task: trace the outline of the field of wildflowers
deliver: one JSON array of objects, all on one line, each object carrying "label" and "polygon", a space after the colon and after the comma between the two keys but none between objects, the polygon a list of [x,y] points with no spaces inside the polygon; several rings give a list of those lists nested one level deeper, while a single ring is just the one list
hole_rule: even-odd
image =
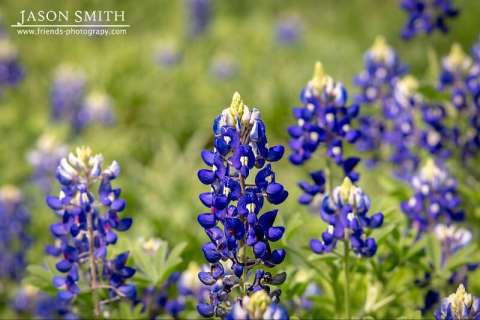
[{"label": "field of wildflowers", "polygon": [[[53,0],[0,2],[0,301],[0,319],[469,319],[480,320],[480,69],[480,2],[473,0],[369,0],[231,1],[209,0],[81,1],[62,3]],[[93,31],[108,28],[83,22],[73,27],[87,32],[83,35],[22,33],[28,26],[76,23],[60,20],[68,13],[102,11],[120,11],[127,33],[98,35]]]}]

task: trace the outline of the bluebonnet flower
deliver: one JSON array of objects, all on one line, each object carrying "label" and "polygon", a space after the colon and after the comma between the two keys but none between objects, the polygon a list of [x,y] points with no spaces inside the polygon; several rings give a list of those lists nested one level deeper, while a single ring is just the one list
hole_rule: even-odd
[{"label": "bluebonnet flower", "polygon": [[314,239],[310,241],[310,247],[314,253],[321,254],[327,252],[332,252],[336,247],[338,241],[346,240],[350,244],[351,248],[356,254],[366,257],[371,257],[376,253],[377,247],[376,241],[373,237],[369,237],[366,230],[378,228],[383,224],[383,214],[380,212],[376,213],[369,217],[368,213],[370,209],[370,200],[366,194],[358,187],[354,185],[348,177],[345,177],[342,185],[335,188],[331,194],[326,194],[322,202],[320,214],[322,219],[328,224],[328,228],[322,234],[322,240]]},{"label": "bluebonnet flower", "polygon": [[[301,92],[300,99],[303,105],[302,107],[294,108],[293,113],[298,122],[287,129],[291,138],[289,145],[292,151],[289,160],[293,165],[301,165],[310,159],[320,146],[326,146],[327,162],[332,161],[343,170],[344,174],[354,181],[358,180],[358,174],[354,170],[360,159],[356,157],[344,157],[343,142],[355,143],[359,135],[359,131],[353,127],[353,121],[357,118],[360,106],[356,104],[347,107],[347,92],[343,84],[336,82],[330,77],[324,73],[322,65],[317,61],[313,78]],[[314,182],[313,186],[301,181],[300,186],[304,191],[306,195],[300,199],[300,203],[309,203],[314,195],[322,191],[324,182],[323,171],[311,173]]]},{"label": "bluebonnet flower", "polygon": [[22,287],[11,302],[11,307],[20,318],[50,319],[59,319],[72,320],[79,319],[66,302],[42,292],[37,288],[27,284],[26,286]]},{"label": "bluebonnet flower", "polygon": [[477,62],[475,63],[480,63],[480,40],[479,40],[472,46],[471,52],[472,58]]},{"label": "bluebonnet flower", "polygon": [[162,41],[155,46],[154,53],[154,61],[160,66],[167,69],[179,64],[182,59],[182,55],[176,43],[172,41]]},{"label": "bluebonnet flower", "polygon": [[441,306],[434,314],[436,320],[453,320],[472,319],[476,320],[480,318],[480,299],[466,292],[465,287],[461,283],[456,291],[456,292],[443,299]]},{"label": "bluebonnet flower", "polygon": [[149,319],[156,319],[159,315],[167,314],[178,320],[180,314],[185,308],[185,302],[183,297],[172,297],[170,291],[175,289],[180,278],[180,272],[174,272],[169,277],[160,287],[149,287],[144,290],[142,296],[142,302],[145,306],[145,311],[147,314]]},{"label": "bluebonnet flower", "polygon": [[415,119],[415,111],[420,108],[422,97],[417,93],[418,85],[418,81],[412,76],[408,75],[401,78],[395,79],[391,96],[387,97],[384,101],[383,106],[383,112],[384,116],[387,120],[387,129],[384,138],[384,143],[390,146],[390,151],[389,160],[394,166],[394,175],[399,178],[408,180],[418,167],[419,158],[414,149],[418,142],[418,128]]},{"label": "bluebonnet flower", "polygon": [[[111,260],[107,259],[107,247],[117,242],[117,232],[127,231],[132,223],[132,218],[120,218],[119,214],[125,209],[126,203],[121,197],[121,189],[112,187],[112,181],[116,179],[120,172],[120,165],[114,160],[107,168],[103,169],[103,156],[99,154],[93,155],[91,149],[87,147],[81,147],[61,160],[56,172],[56,176],[61,188],[59,196],[48,196],[45,201],[58,217],[59,221],[51,225],[50,230],[55,239],[55,244],[47,247],[47,253],[60,258],[55,268],[65,275],[54,277],[53,283],[58,289],[58,298],[67,301],[72,301],[80,292],[79,281],[85,281],[92,291],[94,300],[103,288],[107,290],[110,299],[136,299],[136,287],[128,283],[128,279],[134,275],[135,269],[126,265],[130,253],[124,252],[119,254]],[[100,313],[100,302],[95,300],[95,312],[97,317]]]},{"label": "bluebonnet flower", "polygon": [[[366,105],[378,105],[383,109],[388,109],[388,104],[392,104],[392,97],[397,80],[405,74],[407,70],[407,66],[400,61],[398,55],[392,47],[388,45],[384,37],[378,35],[373,45],[364,55],[364,70],[354,78],[354,84],[361,89],[361,93],[356,96],[355,100],[359,103]],[[366,162],[366,167],[373,167],[378,161],[382,160],[382,152],[388,132],[393,125],[384,118],[376,117],[367,109],[363,108],[367,113],[359,116],[359,127],[360,135],[357,141],[356,145],[359,151],[372,153]]]},{"label": "bluebonnet flower", "polygon": [[115,121],[115,117],[113,113],[113,102],[111,97],[105,93],[97,91],[93,91],[87,95],[83,101],[82,106],[78,114],[77,125],[79,129],[82,129],[88,125],[98,123],[107,126],[112,125]]},{"label": "bluebonnet flower", "polygon": [[26,253],[31,244],[32,240],[28,233],[28,229],[30,224],[30,215],[23,201],[21,192],[16,187],[10,186],[3,186],[0,190],[0,279],[5,282],[9,280],[20,281],[26,266]]},{"label": "bluebonnet flower", "polygon": [[255,291],[251,296],[246,296],[241,300],[236,302],[233,306],[230,312],[225,319],[228,320],[252,320],[256,319],[263,320],[268,320],[272,319],[279,320],[288,320],[289,318],[287,311],[284,307],[278,304],[274,303],[268,293],[263,290]]},{"label": "bluebonnet flower", "polygon": [[87,94],[86,87],[87,83],[85,73],[72,65],[63,64],[57,68],[50,95],[52,108],[51,113],[53,120],[58,121],[62,121],[68,123],[75,133],[79,133],[89,125],[97,123],[106,126],[113,124],[115,120],[112,99],[107,94],[97,91]]},{"label": "bluebonnet flower", "polygon": [[0,29],[0,93],[4,92],[4,88],[16,86],[22,79],[24,75],[24,71],[22,66],[20,65],[16,48],[15,47],[4,31]]},{"label": "bluebonnet flower", "polygon": [[426,163],[411,180],[411,184],[414,192],[410,199],[401,203],[401,209],[408,217],[412,226],[417,230],[420,235],[429,230],[439,223],[449,224],[453,222],[464,220],[464,213],[460,206],[460,199],[457,193],[457,184],[454,178],[452,178],[445,167],[431,159],[429,159]]},{"label": "bluebonnet flower", "polygon": [[381,102],[383,98],[391,95],[392,88],[394,80],[404,75],[407,70],[407,66],[401,62],[399,56],[392,47],[388,45],[384,37],[378,35],[371,48],[364,54],[364,70],[354,78],[354,84],[359,87],[362,91],[355,99],[360,103],[368,103]]},{"label": "bluebonnet flower", "polygon": [[436,0],[432,1],[428,0],[401,0],[401,8],[409,14],[408,19],[401,32],[401,36],[405,39],[410,39],[421,33],[431,34],[433,31],[438,30],[444,33],[448,32],[447,20],[456,17],[459,13],[458,9],[454,4],[454,0]]},{"label": "bluebonnet flower", "polygon": [[76,126],[78,119],[78,114],[81,109],[86,87],[86,77],[83,71],[71,65],[63,64],[56,69],[50,94],[51,104],[51,115],[54,121],[65,121],[69,123],[74,127]]},{"label": "bluebonnet flower", "polygon": [[439,89],[449,93],[451,105],[453,105],[452,112],[456,114],[457,119],[463,119],[456,122],[451,129],[451,139],[455,148],[460,150],[461,159],[465,161],[477,154],[480,147],[480,114],[478,111],[480,107],[480,64],[476,62],[463,51],[460,45],[454,44],[448,56],[442,60],[442,70],[440,75],[439,84]]},{"label": "bluebonnet flower", "polygon": [[425,127],[419,131],[419,145],[437,159],[447,159],[451,154],[450,145],[448,143],[452,138],[452,130],[447,125],[447,120],[448,116],[446,108],[440,104],[435,104],[423,103],[421,107],[422,120]]},{"label": "bluebonnet flower", "polygon": [[286,17],[282,18],[281,17],[277,23],[276,30],[276,38],[277,42],[281,44],[290,45],[295,44],[299,42],[303,27],[298,18],[294,16]]},{"label": "bluebonnet flower", "polygon": [[211,0],[186,0],[186,7],[188,14],[188,31],[190,36],[198,36],[204,33],[211,22],[212,18],[212,5]]},{"label": "bluebonnet flower", "polygon": [[31,150],[27,155],[27,160],[33,169],[32,177],[32,181],[45,192],[49,192],[51,188],[54,177],[54,173],[61,159],[66,156],[68,151],[66,146],[60,143],[56,137],[50,134],[43,134],[38,140],[34,149]]},{"label": "bluebonnet flower", "polygon": [[452,224],[452,225],[437,224],[433,229],[435,237],[440,241],[442,249],[442,264],[445,264],[449,257],[462,248],[468,244],[472,239],[472,235],[470,231]]},{"label": "bluebonnet flower", "polygon": [[[278,209],[261,213],[265,200],[275,205],[282,203],[289,194],[276,180],[276,175],[270,163],[280,160],[285,152],[282,145],[268,146],[265,125],[260,117],[260,112],[255,108],[251,111],[243,102],[239,94],[235,93],[230,107],[225,109],[214,121],[213,130],[215,138],[213,151],[202,151],[202,159],[211,168],[199,170],[198,176],[202,184],[210,185],[211,191],[200,194],[200,200],[211,211],[198,215],[198,221],[209,237],[209,241],[202,248],[205,258],[210,264],[209,270],[199,272],[199,280],[210,288],[209,301],[206,303],[200,302],[197,307],[198,312],[205,317],[219,316],[224,317],[236,299],[229,294],[237,287],[242,294],[241,299],[259,290],[267,290],[273,298],[278,299],[279,290],[270,291],[270,285],[280,285],[285,279],[286,273],[274,275],[259,268],[255,271],[254,280],[250,281],[254,268],[261,265],[272,267],[281,263],[285,257],[285,249],[273,249],[271,243],[281,239],[285,231],[284,227],[274,225]],[[249,250],[253,251],[254,257],[248,257]]]},{"label": "bluebonnet flower", "polygon": [[232,78],[236,75],[238,71],[238,67],[236,63],[230,56],[224,55],[219,55],[215,57],[211,60],[210,72],[216,79],[221,80],[227,80]]},{"label": "bluebonnet flower", "polygon": [[[202,284],[198,278],[198,274],[200,269],[196,263],[191,262],[186,270],[182,272],[173,272],[164,283],[159,286],[149,286],[143,290],[140,300],[143,306],[143,310],[149,319],[157,319],[159,316],[167,314],[176,319],[180,317],[181,313],[185,308],[189,297],[193,297],[198,301],[207,302],[209,290],[206,286]],[[161,241],[157,239],[152,238],[146,241],[143,239],[142,248],[145,254],[150,255],[154,254],[158,251]]]}]

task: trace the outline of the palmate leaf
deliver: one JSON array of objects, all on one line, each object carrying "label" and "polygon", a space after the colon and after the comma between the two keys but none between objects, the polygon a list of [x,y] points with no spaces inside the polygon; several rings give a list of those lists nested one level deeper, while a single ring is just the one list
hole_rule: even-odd
[{"label": "palmate leaf", "polygon": [[452,256],[448,258],[445,269],[452,271],[454,271],[458,268],[467,264],[472,263],[477,263],[480,259],[480,255],[479,248],[477,244],[472,244],[474,245],[469,245],[464,247],[458,251]]},{"label": "palmate leaf", "polygon": [[117,307],[113,310],[111,319],[146,319],[146,314],[142,314],[142,309],[143,305],[140,303],[135,306],[133,306],[127,301],[122,301],[116,306]]},{"label": "palmate leaf", "polygon": [[181,255],[186,246],[184,242],[177,244],[169,253],[167,241],[160,240],[158,249],[154,252],[148,252],[143,249],[142,246],[143,241],[139,239],[131,250],[135,266],[139,269],[136,278],[139,281],[151,285],[161,285],[173,271],[182,261]]},{"label": "palmate leaf", "polygon": [[427,255],[434,268],[437,272],[441,270],[441,247],[440,243],[436,237],[434,235],[430,234],[426,234],[425,237],[426,238],[425,243],[426,247],[425,247]]},{"label": "palmate leaf", "polygon": [[27,268],[26,276],[22,282],[26,285],[30,285],[39,289],[49,294],[56,294],[57,290],[53,285],[52,280],[54,276],[59,274],[55,268],[55,259],[51,257],[44,258],[43,264],[39,264],[29,265]]}]

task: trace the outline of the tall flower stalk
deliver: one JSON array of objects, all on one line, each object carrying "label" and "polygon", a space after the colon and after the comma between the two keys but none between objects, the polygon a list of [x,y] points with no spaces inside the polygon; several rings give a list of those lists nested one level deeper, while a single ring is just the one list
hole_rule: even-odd
[{"label": "tall flower stalk", "polygon": [[[200,195],[200,201],[211,211],[198,215],[198,221],[205,231],[210,240],[202,248],[205,258],[210,264],[209,270],[199,272],[199,280],[210,288],[208,303],[198,303],[197,310],[202,316],[209,317],[216,316],[221,317],[232,316],[236,318],[240,315],[246,319],[256,319],[269,316],[269,305],[277,312],[280,290],[271,290],[270,285],[279,285],[286,279],[285,272],[274,275],[260,267],[272,267],[281,263],[285,257],[285,249],[272,249],[272,243],[281,239],[285,231],[284,227],[274,225],[278,210],[276,209],[261,213],[265,200],[274,205],[282,203],[289,194],[278,181],[270,163],[280,160],[284,153],[284,147],[280,145],[268,147],[265,125],[260,117],[260,112],[255,108],[251,111],[243,102],[239,94],[235,92],[230,107],[225,109],[215,120],[213,125],[214,147],[212,151],[203,150],[202,159],[211,168],[199,170],[198,177],[202,183],[210,186],[211,190]],[[286,313],[279,312],[285,317]]]},{"label": "tall flower stalk", "polygon": [[[313,78],[302,91],[301,96],[302,107],[294,109],[294,115],[298,123],[289,127],[289,133],[292,138],[290,144],[292,151],[290,161],[295,165],[301,165],[312,157],[322,144],[326,146],[326,152],[320,154],[321,158],[325,158],[325,169],[310,173],[313,183],[302,181],[298,184],[304,192],[299,199],[300,204],[310,205],[319,210],[320,216],[328,225],[327,229],[322,234],[321,239],[311,239],[310,248],[314,253],[321,254],[335,251],[338,242],[343,242],[343,253],[338,253],[342,258],[344,277],[345,304],[344,311],[347,318],[351,318],[350,301],[350,250],[362,257],[371,257],[376,253],[377,247],[375,239],[370,236],[370,229],[379,228],[383,223],[383,214],[379,212],[369,217],[370,200],[354,182],[359,180],[359,174],[353,170],[361,159],[357,157],[344,157],[343,142],[355,143],[360,135],[359,131],[355,129],[354,124],[359,112],[359,104],[347,105],[348,94],[345,88],[340,82],[336,82],[324,72],[321,64],[317,62]],[[343,174],[343,183],[339,186],[334,188],[336,177],[333,173],[333,162]]]},{"label": "tall flower stalk", "polygon": [[58,298],[72,304],[80,292],[80,281],[89,288],[95,317],[99,318],[108,303],[122,299],[136,300],[136,289],[134,285],[128,283],[128,279],[134,275],[135,269],[127,266],[128,252],[121,253],[112,259],[108,258],[107,247],[117,242],[117,236],[116,231],[125,231],[129,229],[132,223],[132,218],[120,218],[119,214],[125,209],[126,203],[121,197],[121,189],[112,187],[112,181],[117,178],[120,172],[119,164],[114,160],[107,168],[103,169],[103,156],[99,154],[93,155],[91,149],[87,147],[81,147],[61,160],[56,172],[56,176],[61,188],[59,196],[48,196],[46,202],[58,217],[60,221],[51,225],[50,230],[55,239],[55,244],[47,247],[48,253],[59,258],[55,268],[65,276],[54,276],[53,285],[58,288]]}]

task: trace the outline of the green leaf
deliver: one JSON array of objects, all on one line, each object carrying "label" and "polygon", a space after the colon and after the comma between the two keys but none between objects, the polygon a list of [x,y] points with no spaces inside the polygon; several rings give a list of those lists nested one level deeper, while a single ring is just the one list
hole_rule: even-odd
[{"label": "green leaf", "polygon": [[153,251],[147,251],[142,248],[144,240],[139,240],[131,250],[134,261],[139,270],[136,280],[140,281],[142,283],[152,285],[158,285],[163,283],[170,274],[182,261],[181,255],[187,243],[181,243],[176,246],[168,253],[168,243],[162,240],[157,240],[159,246]]},{"label": "green leaf", "polygon": [[448,258],[446,266],[446,270],[456,270],[457,268],[476,261],[480,260],[479,249],[477,245],[469,245],[464,247],[458,251],[452,256]]},{"label": "green leaf", "polygon": [[423,96],[429,100],[435,101],[438,102],[446,102],[450,100],[450,95],[446,92],[442,92],[440,91],[436,88],[430,85],[423,85],[419,87],[418,92],[423,95]]},{"label": "green leaf", "polygon": [[58,290],[53,286],[52,281],[53,277],[58,274],[54,266],[55,262],[53,258],[49,257],[44,259],[44,264],[28,265],[27,270],[26,276],[23,281],[25,285],[26,284],[30,285],[50,294],[55,294]]},{"label": "green leaf", "polygon": [[146,319],[146,314],[142,314],[142,305],[141,303],[136,305],[137,306],[132,306],[129,302],[123,301],[118,304],[117,308],[114,309],[112,313],[112,319]]},{"label": "green leaf", "polygon": [[429,47],[427,52],[428,64],[428,76],[429,80],[433,83],[437,83],[439,76],[439,65],[437,55],[435,50],[431,47]]},{"label": "green leaf", "polygon": [[427,255],[429,258],[434,267],[434,270],[438,272],[439,271],[441,270],[441,247],[440,243],[437,238],[433,235],[431,234],[427,234],[426,236],[425,234],[426,242],[426,249]]}]

